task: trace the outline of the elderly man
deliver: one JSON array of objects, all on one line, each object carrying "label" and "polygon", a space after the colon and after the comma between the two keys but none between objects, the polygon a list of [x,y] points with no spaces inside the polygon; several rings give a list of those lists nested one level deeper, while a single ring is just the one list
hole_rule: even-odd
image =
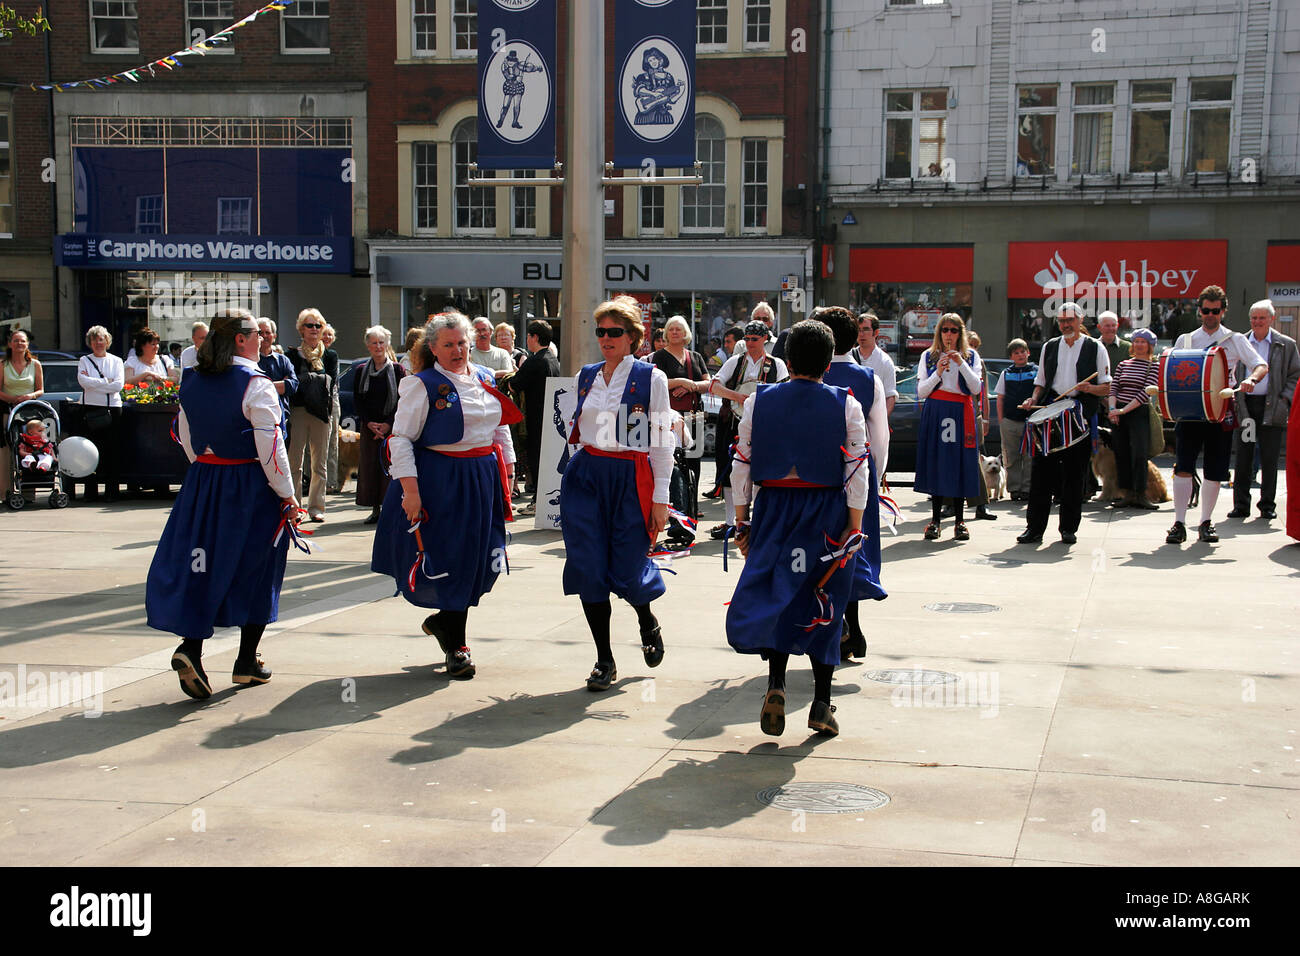
[{"label": "elderly man", "polygon": [[[1022,409],[1048,404],[1067,392],[1081,404],[1085,423],[1095,423],[1102,397],[1110,395],[1110,368],[1108,355],[1098,341],[1082,334],[1083,312],[1077,304],[1067,301],[1058,309],[1057,322],[1061,335],[1046,342],[1042,348],[1032,396],[1021,404]],[[1048,521],[1054,496],[1059,497],[1059,529],[1061,540],[1067,544],[1075,544],[1080,521],[1084,486],[1092,451],[1092,442],[1085,439],[1050,453],[1034,455],[1031,465],[1030,492],[1026,529],[1016,540],[1021,543],[1040,543]]]},{"label": "elderly man", "polygon": [[[777,334],[774,327],[775,321],[774,313],[771,307],[766,301],[758,303],[752,310],[748,324],[756,321],[764,324],[767,328],[769,338],[765,345],[765,350],[768,354],[772,354],[779,358],[783,357],[776,350],[774,344]],[[746,351],[744,342],[737,342],[732,351],[732,355],[739,355]],[[783,352],[783,337],[788,334],[788,329],[782,335],[780,342]]]},{"label": "elderly man", "polygon": [[[1278,458],[1290,415],[1292,398],[1300,381],[1300,357],[1295,340],[1274,330],[1275,310],[1270,299],[1256,301],[1250,308],[1249,317],[1252,332],[1245,338],[1260,360],[1267,362],[1268,370],[1258,381],[1252,394],[1237,394],[1235,401],[1237,427],[1234,440],[1236,463],[1233,485],[1235,505],[1228,518],[1244,518],[1250,515],[1250,491],[1255,472],[1255,453],[1258,448],[1261,492],[1258,506],[1263,519],[1269,520],[1276,517],[1276,491]],[[1238,363],[1235,372],[1238,381],[1246,378],[1245,364]]]},{"label": "elderly man", "polygon": [[1111,370],[1117,369],[1119,363],[1129,357],[1129,346],[1122,341],[1119,336],[1119,317],[1114,311],[1103,311],[1098,317],[1098,340],[1107,353]]},{"label": "elderly man", "polygon": [[[1182,544],[1186,539],[1185,520],[1193,487],[1193,476],[1197,460],[1204,448],[1204,479],[1200,493],[1201,521],[1198,531],[1198,541],[1211,543],[1219,541],[1217,532],[1211,520],[1221,483],[1229,479],[1229,464],[1233,435],[1217,422],[1179,421],[1175,427],[1176,459],[1173,483],[1175,522],[1167,534],[1166,544]],[[1221,326],[1227,312],[1227,294],[1220,286],[1212,285],[1202,290],[1197,301],[1201,327],[1179,336],[1174,345],[1176,349],[1206,349],[1215,345],[1223,348],[1232,367],[1240,363],[1252,371],[1241,381],[1240,390],[1249,396],[1269,371],[1268,365],[1242,335]]]},{"label": "elderly man", "polygon": [[201,321],[193,323],[191,338],[193,344],[182,351],[179,358],[179,365],[182,377],[187,369],[193,368],[197,363],[197,351],[207,336],[209,329],[206,323]]},{"label": "elderly man", "polygon": [[879,330],[879,318],[872,312],[865,312],[858,317],[858,327],[857,344],[849,353],[853,361],[872,370],[885,389],[887,415],[892,414],[895,406],[898,393],[896,385],[896,367],[884,349],[877,347],[876,336]]},{"label": "elderly man", "polygon": [[473,346],[470,351],[469,360],[472,364],[478,365],[493,371],[496,378],[500,379],[503,374],[515,372],[515,367],[510,353],[492,343],[494,327],[486,317],[480,316],[474,320],[473,326],[475,338]]},{"label": "elderly man", "polygon": [[298,388],[298,380],[291,361],[283,354],[272,350],[278,336],[276,322],[266,316],[257,319],[259,330],[259,345],[258,366],[271,380],[278,396],[283,413],[282,432],[287,443],[289,436],[290,400]]},{"label": "elderly man", "polygon": [[739,344],[745,352],[730,357],[706,387],[708,391],[723,398],[717,421],[715,444],[716,482],[723,488],[726,507],[726,522],[710,530],[710,536],[716,539],[724,538],[735,525],[735,512],[730,479],[732,446],[738,434],[739,420],[729,402],[744,403],[748,393],[737,391],[744,383],[776,383],[786,380],[788,373],[785,363],[780,359],[767,354],[765,347],[770,339],[770,328],[759,319],[745,325],[743,339]]}]

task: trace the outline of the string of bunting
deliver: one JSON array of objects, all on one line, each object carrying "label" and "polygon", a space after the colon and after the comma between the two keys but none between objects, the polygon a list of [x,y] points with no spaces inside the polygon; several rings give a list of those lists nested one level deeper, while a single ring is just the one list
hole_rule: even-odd
[{"label": "string of bunting", "polygon": [[182,68],[184,64],[181,58],[194,55],[205,56],[223,44],[231,41],[233,31],[251,23],[264,14],[281,11],[294,4],[297,0],[276,0],[258,9],[237,22],[183,49],[139,67],[95,78],[65,83],[45,84],[29,84],[29,88],[34,91],[54,90],[59,91],[82,87],[105,88],[123,81],[140,82],[147,73],[150,78],[157,76],[156,67],[170,71]]}]

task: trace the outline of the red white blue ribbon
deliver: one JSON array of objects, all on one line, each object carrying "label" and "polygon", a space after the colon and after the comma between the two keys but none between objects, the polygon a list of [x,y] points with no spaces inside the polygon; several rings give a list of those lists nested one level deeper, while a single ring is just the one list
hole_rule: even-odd
[{"label": "red white blue ribbon", "polygon": [[898,535],[897,524],[901,517],[901,512],[896,502],[886,494],[878,494],[881,513],[885,516],[885,525],[892,535]]},{"label": "red white blue ribbon", "polygon": [[313,534],[310,530],[301,529],[298,524],[298,516],[305,513],[302,508],[296,508],[289,504],[283,504],[281,514],[281,519],[273,538],[272,547],[277,547],[282,537],[288,533],[290,545],[309,555],[313,549],[318,551],[322,550],[319,544],[307,540],[306,536]]},{"label": "red white blue ribbon", "polygon": [[428,512],[422,509],[418,519],[412,523],[407,533],[415,535],[417,546],[416,558],[408,574],[408,589],[411,593],[415,593],[417,582],[417,572],[422,573],[426,579],[431,581],[450,576],[448,571],[437,575],[430,575],[425,567],[427,555],[422,540],[422,536],[420,531],[421,525],[429,520]]}]

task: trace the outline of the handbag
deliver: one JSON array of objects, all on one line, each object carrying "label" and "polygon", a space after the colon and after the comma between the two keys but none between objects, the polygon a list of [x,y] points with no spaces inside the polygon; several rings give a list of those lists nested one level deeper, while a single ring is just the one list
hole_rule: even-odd
[{"label": "handbag", "polygon": [[[86,405],[83,417],[83,422],[86,428],[91,431],[101,431],[109,428],[112,423],[112,415],[108,403],[109,399],[106,395],[104,406],[96,406]],[[88,360],[102,379],[108,380],[92,357],[87,356]]]},{"label": "handbag", "polygon": [[1155,402],[1149,400],[1147,404],[1149,420],[1149,437],[1148,458],[1153,458],[1163,453],[1166,447],[1164,433],[1164,420]]}]

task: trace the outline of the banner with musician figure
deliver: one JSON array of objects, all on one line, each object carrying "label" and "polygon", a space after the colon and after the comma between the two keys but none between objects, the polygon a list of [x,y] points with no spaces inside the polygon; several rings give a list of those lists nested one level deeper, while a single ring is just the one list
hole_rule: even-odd
[{"label": "banner with musician figure", "polygon": [[695,118],[694,100],[696,20],[696,0],[618,0],[615,19],[614,166],[621,169],[637,169],[648,174],[661,167],[692,167],[695,160]]},{"label": "banner with musician figure", "polygon": [[478,59],[479,93],[477,163],[481,169],[550,169],[555,162],[556,110],[556,0],[480,0],[478,7]]}]

